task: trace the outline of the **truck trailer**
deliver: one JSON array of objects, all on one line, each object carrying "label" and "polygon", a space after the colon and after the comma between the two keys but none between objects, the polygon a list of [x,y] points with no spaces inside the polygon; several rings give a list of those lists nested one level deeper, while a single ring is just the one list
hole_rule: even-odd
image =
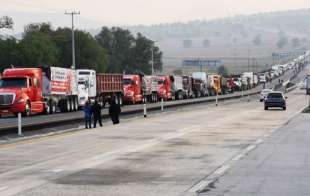
[{"label": "truck trailer", "polygon": [[111,74],[97,73],[96,76],[96,87],[97,93],[96,91],[97,96],[96,97],[100,105],[103,107],[108,103],[113,100],[119,105],[123,105],[124,92],[123,89],[123,75],[121,74]]}]

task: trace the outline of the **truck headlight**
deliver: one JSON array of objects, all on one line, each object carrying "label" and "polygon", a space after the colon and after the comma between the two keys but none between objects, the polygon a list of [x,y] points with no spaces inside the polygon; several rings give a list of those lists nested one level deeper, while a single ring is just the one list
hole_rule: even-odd
[{"label": "truck headlight", "polygon": [[17,103],[24,103],[25,101],[25,99],[21,98],[17,100]]}]

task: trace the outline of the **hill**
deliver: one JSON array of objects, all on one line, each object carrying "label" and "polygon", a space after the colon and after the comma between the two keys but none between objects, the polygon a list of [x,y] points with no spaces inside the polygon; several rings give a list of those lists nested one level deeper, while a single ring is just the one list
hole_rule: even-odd
[{"label": "hill", "polygon": [[233,17],[207,21],[208,20],[200,20],[183,23],[162,24],[147,26],[142,25],[126,27],[134,33],[140,32],[153,40],[157,40],[157,44],[164,53],[164,63],[168,71],[181,67],[183,58],[202,58],[219,59],[233,71],[248,69],[261,69],[279,60],[272,57],[272,53],[278,52],[297,51],[308,49],[310,46],[310,38],[308,38],[310,31],[310,9],[304,9],[302,10],[294,10],[277,12],[263,13],[252,15],[242,15]]}]

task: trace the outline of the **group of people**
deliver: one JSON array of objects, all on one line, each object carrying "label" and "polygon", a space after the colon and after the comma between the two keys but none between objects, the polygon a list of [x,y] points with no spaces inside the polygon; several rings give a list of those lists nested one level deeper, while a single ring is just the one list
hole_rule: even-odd
[{"label": "group of people", "polygon": [[[100,104],[99,104],[97,100],[96,100],[92,106],[89,100],[86,102],[84,107],[85,123],[85,128],[87,129],[91,129],[92,127],[92,119],[93,121],[93,127],[96,128],[98,122],[101,127],[102,127],[102,112],[101,114],[102,108]],[[121,112],[121,110],[120,105],[116,104],[116,103],[112,98],[112,101],[110,101],[109,114],[110,117],[114,125],[115,124],[119,124],[119,115]]]}]

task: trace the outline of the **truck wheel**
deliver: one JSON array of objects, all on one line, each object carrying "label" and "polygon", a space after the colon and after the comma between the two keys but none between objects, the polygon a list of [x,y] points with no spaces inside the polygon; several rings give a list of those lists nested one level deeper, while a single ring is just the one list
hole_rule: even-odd
[{"label": "truck wheel", "polygon": [[71,104],[69,99],[67,100],[66,101],[66,112],[70,112],[71,110]]},{"label": "truck wheel", "polygon": [[52,114],[56,113],[56,105],[54,101],[50,100],[50,106],[51,110],[50,108],[50,114]]},{"label": "truck wheel", "polygon": [[70,105],[70,109],[71,113],[73,111],[75,111],[75,103],[73,102],[75,102],[74,98],[73,98],[69,100]]},{"label": "truck wheel", "polygon": [[31,105],[28,101],[25,106],[25,111],[21,114],[25,117],[26,117],[30,116],[31,112]]},{"label": "truck wheel", "polygon": [[123,104],[123,100],[122,96],[119,96],[119,105],[122,106]]},{"label": "truck wheel", "polygon": [[118,103],[118,96],[116,96],[118,95],[114,96],[114,100],[117,105]]},{"label": "truck wheel", "polygon": [[49,113],[50,115],[51,109],[50,100],[49,102],[48,100],[44,106],[44,114],[48,115]]},{"label": "truck wheel", "polygon": [[75,111],[78,111],[79,107],[78,99],[76,97],[74,100],[75,107]]}]

